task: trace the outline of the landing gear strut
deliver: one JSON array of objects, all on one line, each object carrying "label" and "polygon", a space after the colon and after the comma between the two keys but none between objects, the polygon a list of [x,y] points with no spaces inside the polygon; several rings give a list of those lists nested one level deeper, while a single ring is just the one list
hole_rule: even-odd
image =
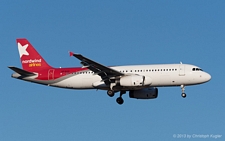
[{"label": "landing gear strut", "polygon": [[182,93],[181,95],[184,99],[186,97],[185,88],[184,84],[183,86],[182,84],[181,87]]},{"label": "landing gear strut", "polygon": [[126,93],[126,91],[120,91],[120,95],[116,100],[116,102],[120,105],[121,105],[125,102],[124,101],[122,97],[122,95]]}]

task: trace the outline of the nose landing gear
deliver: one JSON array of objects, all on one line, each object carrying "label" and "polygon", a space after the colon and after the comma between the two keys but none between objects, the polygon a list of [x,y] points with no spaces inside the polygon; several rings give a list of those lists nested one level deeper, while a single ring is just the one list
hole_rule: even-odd
[{"label": "nose landing gear", "polygon": [[186,98],[186,94],[184,93],[183,92],[181,96],[184,98]]},{"label": "nose landing gear", "polygon": [[184,85],[181,85],[182,94],[180,95],[184,98],[186,98],[185,87]]}]

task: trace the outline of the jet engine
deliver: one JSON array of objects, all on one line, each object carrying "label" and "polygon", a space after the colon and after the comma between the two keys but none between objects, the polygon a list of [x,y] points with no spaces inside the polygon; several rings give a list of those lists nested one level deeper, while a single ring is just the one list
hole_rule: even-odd
[{"label": "jet engine", "polygon": [[143,99],[152,99],[157,98],[158,94],[158,89],[154,87],[149,87],[151,88],[147,88],[139,90],[133,90],[129,92],[129,96],[130,98]]},{"label": "jet engine", "polygon": [[121,77],[119,82],[121,86],[129,86],[127,87],[132,86],[146,86],[151,84],[152,83],[152,79],[151,78],[147,76],[133,75],[128,75],[130,76],[125,76]]}]

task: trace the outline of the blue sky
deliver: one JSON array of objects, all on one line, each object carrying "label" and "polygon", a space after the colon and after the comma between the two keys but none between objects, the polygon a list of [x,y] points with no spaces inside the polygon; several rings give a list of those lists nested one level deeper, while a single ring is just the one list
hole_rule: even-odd
[{"label": "blue sky", "polygon": [[[221,0],[215,1],[182,1],[132,1],[106,1],[75,1],[71,0],[65,1],[10,1],[2,0],[0,6],[1,53],[0,57],[2,64],[0,85],[1,89],[0,98],[0,140],[7,141],[60,141],[65,140],[69,141],[80,140],[91,141],[96,140],[100,141],[129,140],[134,141],[165,140],[169,141],[178,140],[185,140],[185,138],[177,139],[172,136],[182,134],[191,135],[195,134],[202,135],[220,134],[222,137],[216,140],[224,140],[225,132],[224,94],[225,90],[223,72],[225,72],[224,62],[225,32],[225,2]],[[180,87],[164,88],[159,88],[159,95],[157,99],[151,100],[142,100],[130,99],[128,95],[124,95],[124,105],[120,106],[115,102],[117,95],[112,98],[108,97],[105,91],[87,90],[71,90],[55,88],[34,84],[17,80],[10,77],[12,73],[6,66],[14,66],[21,67],[19,56],[15,40],[22,37],[27,38],[45,59],[54,67],[67,67],[80,66],[79,60],[69,56],[68,51],[80,53],[96,61],[105,65],[153,64],[164,63],[176,63],[180,62],[197,65],[212,75],[212,80],[205,84],[190,87],[186,87],[187,99],[182,99]],[[200,138],[192,138],[192,140],[203,140]],[[205,140],[213,140],[211,137]]]}]

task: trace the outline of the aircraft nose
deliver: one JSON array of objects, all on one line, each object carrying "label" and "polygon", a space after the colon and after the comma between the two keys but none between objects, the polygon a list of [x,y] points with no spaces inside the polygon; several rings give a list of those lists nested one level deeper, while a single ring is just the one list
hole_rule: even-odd
[{"label": "aircraft nose", "polygon": [[211,75],[207,73],[206,72],[204,79],[205,77],[206,82],[211,80]]}]

